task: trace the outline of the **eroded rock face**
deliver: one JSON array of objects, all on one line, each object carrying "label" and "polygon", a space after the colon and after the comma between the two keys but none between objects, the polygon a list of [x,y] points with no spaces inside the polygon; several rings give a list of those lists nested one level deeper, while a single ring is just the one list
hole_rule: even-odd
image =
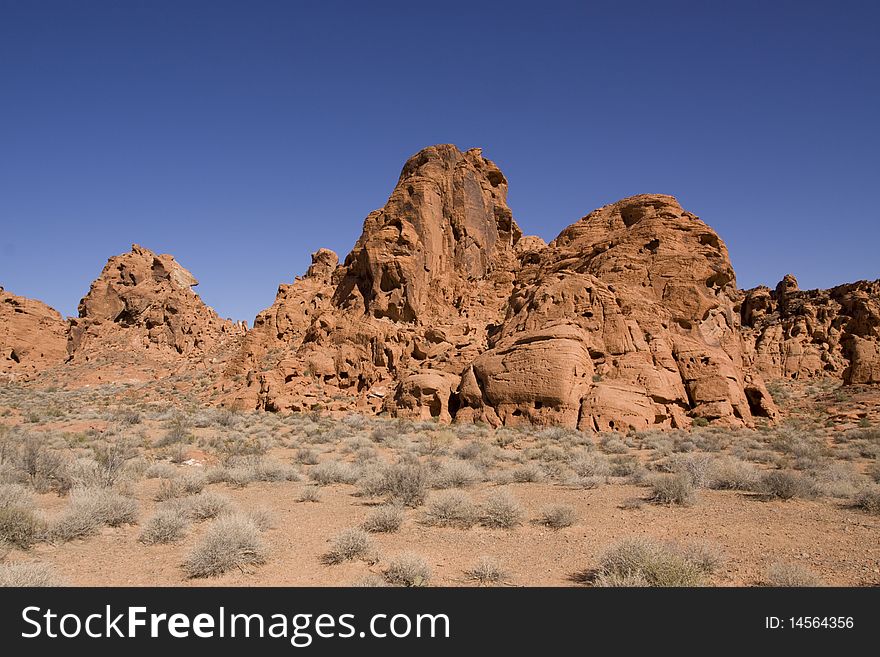
[{"label": "eroded rock face", "polygon": [[59,365],[66,359],[67,323],[58,312],[42,302],[14,295],[0,287],[0,375],[6,378],[27,378],[47,368]]},{"label": "eroded rock face", "polygon": [[169,255],[158,255],[138,245],[133,245],[129,253],[112,257],[79,305],[79,317],[71,320],[67,349],[72,363],[83,363],[98,359],[119,358],[147,353],[160,360],[178,361],[203,358],[232,338],[244,334],[245,326],[219,318],[213,310],[205,305],[192,289],[198,283],[191,273],[180,265]]},{"label": "eroded rock face", "polygon": [[691,416],[730,423],[750,423],[753,412],[774,417],[776,410],[761,383],[750,384],[752,398],[746,395],[737,314],[735,277],[724,244],[706,224],[682,209],[673,197],[644,194],[598,209],[566,229],[519,272],[505,317],[487,352],[480,355],[463,377],[461,419],[473,417],[493,424],[518,422],[549,423],[594,430],[687,426]]},{"label": "eroded rock face", "polygon": [[798,379],[830,376],[842,378],[847,384],[863,384],[880,383],[880,280],[872,282],[864,281],[843,285],[827,290],[800,290],[795,277],[789,274],[772,290],[763,286],[744,292],[741,311],[747,363],[765,376]]},{"label": "eroded rock face", "polygon": [[545,245],[537,238],[518,250],[521,233],[506,203],[507,183],[500,170],[477,149],[463,152],[448,144],[426,148],[408,160],[386,205],[365,218],[362,235],[341,265],[329,250],[316,253],[309,271],[290,285],[281,285],[273,306],[259,314],[229,375],[246,378],[245,388],[225,384],[226,403],[278,410],[385,410],[401,416],[453,418],[457,385],[463,366],[487,348],[488,327],[500,318],[522,256]]}]

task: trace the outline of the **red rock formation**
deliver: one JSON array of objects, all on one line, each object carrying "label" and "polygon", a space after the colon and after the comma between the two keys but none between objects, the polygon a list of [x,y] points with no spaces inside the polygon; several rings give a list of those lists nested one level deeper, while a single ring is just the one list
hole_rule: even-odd
[{"label": "red rock formation", "polygon": [[28,377],[50,367],[60,365],[66,357],[66,336],[67,324],[59,313],[42,302],[14,295],[0,287],[0,375],[6,378]]},{"label": "red rock formation", "polygon": [[690,416],[733,423],[750,423],[753,411],[773,416],[776,412],[759,381],[750,381],[751,405],[743,373],[737,317],[733,310],[736,296],[735,277],[724,244],[706,224],[682,209],[673,197],[644,194],[598,209],[563,231],[535,260],[520,271],[504,322],[491,341],[491,349],[478,357],[462,379],[463,408],[458,415],[497,424],[525,421],[599,430],[687,426]]},{"label": "red rock formation", "polygon": [[131,252],[111,258],[79,305],[79,318],[72,319],[67,348],[73,365],[97,361],[129,361],[142,364],[144,356],[157,366],[166,362],[172,368],[185,361],[202,359],[245,331],[244,326],[219,318],[213,310],[205,305],[191,288],[199,283],[191,273],[182,267],[169,255],[159,255],[133,244]]},{"label": "red rock formation", "polygon": [[773,291],[763,286],[744,292],[741,311],[747,363],[765,376],[798,379],[832,376],[842,378],[847,384],[865,384],[880,383],[880,280],[872,282],[865,281],[837,286],[829,290],[801,291],[794,276],[788,274]]}]

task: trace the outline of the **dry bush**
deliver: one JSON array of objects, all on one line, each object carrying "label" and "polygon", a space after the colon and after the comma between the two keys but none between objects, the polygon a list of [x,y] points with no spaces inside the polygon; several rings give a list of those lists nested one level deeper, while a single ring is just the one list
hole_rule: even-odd
[{"label": "dry bush", "polygon": [[10,545],[26,551],[43,536],[45,529],[45,523],[32,509],[21,506],[0,506],[0,545]]},{"label": "dry bush", "polygon": [[387,465],[368,471],[359,482],[359,489],[362,495],[373,497],[384,496],[389,503],[400,506],[416,507],[423,504],[427,493],[430,476],[428,470],[417,462],[401,462],[391,465]]},{"label": "dry bush", "polygon": [[392,558],[383,572],[386,582],[394,586],[417,587],[427,586],[431,577],[431,569],[423,558],[413,554],[405,553]]},{"label": "dry bush", "polygon": [[732,456],[723,456],[713,461],[709,469],[707,487],[718,490],[754,491],[757,487],[760,479],[760,472],[753,464]]},{"label": "dry bush", "polygon": [[356,468],[350,464],[338,461],[328,461],[319,464],[310,469],[308,474],[311,479],[321,486],[340,483],[353,484],[358,480],[360,474]]},{"label": "dry bush", "polygon": [[574,508],[570,506],[561,504],[553,504],[542,509],[541,514],[538,520],[539,524],[555,529],[559,529],[571,526],[576,520],[576,513]]},{"label": "dry bush", "polygon": [[705,454],[691,454],[683,455],[679,454],[672,457],[670,465],[672,473],[683,476],[689,479],[693,487],[700,488],[707,487],[710,480],[710,474],[715,457]]},{"label": "dry bush", "polygon": [[176,477],[179,471],[177,467],[172,464],[164,462],[157,462],[151,464],[145,471],[144,476],[148,479],[162,478],[167,479],[172,479]]},{"label": "dry bush", "polygon": [[853,501],[854,507],[875,515],[880,515],[880,486],[865,490],[856,495]]},{"label": "dry bush", "polygon": [[694,485],[689,476],[680,474],[657,475],[651,481],[651,490],[650,499],[656,503],[674,505],[688,506],[696,502],[696,493]]},{"label": "dry bush", "polygon": [[529,463],[513,470],[511,474],[512,481],[519,483],[533,483],[542,481],[544,478],[544,473],[541,468],[536,463]]},{"label": "dry bush", "polygon": [[136,522],[138,513],[138,505],[136,500],[126,497],[111,489],[101,488],[84,488],[71,491],[69,506],[50,526],[49,535],[56,540],[67,541],[96,534],[102,526],[115,527]]},{"label": "dry bush", "polygon": [[443,527],[456,527],[466,529],[472,527],[479,519],[478,509],[469,496],[461,491],[451,490],[433,496],[427,506],[423,521],[427,525]]},{"label": "dry bush", "polygon": [[361,560],[375,564],[378,560],[377,552],[372,540],[362,529],[350,528],[344,530],[334,537],[329,551],[322,556],[321,560],[324,564],[333,565],[349,561]]},{"label": "dry bush", "polygon": [[308,485],[310,486],[304,486],[301,490],[298,499],[299,502],[319,502],[321,493],[319,487]]},{"label": "dry bush", "polygon": [[611,465],[608,458],[604,455],[599,453],[581,453],[573,458],[568,464],[578,477],[605,477],[611,475]]},{"label": "dry bush", "polygon": [[247,567],[265,563],[268,551],[259,534],[259,529],[251,519],[237,514],[224,515],[213,521],[199,541],[187,556],[183,564],[183,570],[189,578],[198,578],[216,576],[234,568],[243,570]]},{"label": "dry bush", "polygon": [[0,564],[0,587],[50,587],[61,586],[61,581],[52,567],[47,564],[28,562],[13,562]]},{"label": "dry bush", "polygon": [[523,514],[522,507],[516,497],[506,491],[498,491],[488,497],[484,506],[481,522],[484,526],[492,528],[510,529],[522,523]]},{"label": "dry bush", "polygon": [[784,500],[795,498],[810,499],[816,497],[818,492],[814,481],[802,474],[789,470],[774,470],[764,474],[760,481],[760,491],[769,497]]},{"label": "dry bush", "polygon": [[365,531],[372,533],[392,533],[398,531],[403,522],[405,515],[403,509],[399,507],[391,505],[385,505],[375,510],[368,515],[362,526]]},{"label": "dry bush", "polygon": [[147,545],[172,543],[182,539],[186,534],[189,524],[189,518],[178,509],[160,508],[147,522],[140,533],[139,541]]},{"label": "dry bush", "polygon": [[193,521],[200,521],[215,518],[230,511],[231,503],[228,498],[209,491],[205,491],[200,494],[171,499],[163,502],[160,508],[166,510],[175,511],[179,514]]},{"label": "dry bush", "polygon": [[683,547],[643,538],[630,538],[622,541],[611,548],[601,557],[599,570],[594,579],[594,586],[640,586],[663,587],[687,587],[708,585],[709,577],[719,568],[720,558],[714,551],[696,545]]},{"label": "dry bush", "polygon": [[442,463],[437,471],[431,476],[431,484],[433,488],[443,489],[468,487],[476,483],[482,479],[482,472],[467,461],[459,460],[446,461]]},{"label": "dry bush", "polygon": [[298,463],[305,465],[317,465],[319,462],[319,456],[317,451],[311,448],[299,448],[294,456],[294,460]]},{"label": "dry bush", "polygon": [[824,585],[819,577],[808,569],[798,564],[779,563],[775,563],[768,569],[765,581],[765,586],[776,587],[819,587]]},{"label": "dry bush", "polygon": [[507,579],[508,574],[498,562],[491,558],[486,556],[482,556],[469,568],[465,572],[466,577],[470,580],[475,581],[484,586],[501,584]]}]

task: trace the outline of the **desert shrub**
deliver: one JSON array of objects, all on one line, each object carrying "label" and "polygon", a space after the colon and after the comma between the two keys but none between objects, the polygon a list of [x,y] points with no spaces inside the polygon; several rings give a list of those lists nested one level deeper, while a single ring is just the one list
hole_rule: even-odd
[{"label": "desert shrub", "polygon": [[475,460],[487,451],[487,446],[477,441],[471,441],[457,448],[454,453],[459,459],[466,460]]},{"label": "desert shrub", "polygon": [[364,530],[371,533],[390,533],[398,531],[404,519],[405,514],[402,508],[391,505],[387,505],[378,508],[369,514],[362,525]]},{"label": "desert shrub", "polygon": [[529,483],[542,481],[544,478],[544,474],[541,468],[536,463],[529,463],[527,464],[515,469],[511,474],[512,480],[518,483]]},{"label": "desert shrub", "polygon": [[44,529],[44,523],[35,513],[32,509],[19,506],[0,506],[0,545],[10,545],[25,550],[30,548],[42,536]]},{"label": "desert shrub", "polygon": [[100,484],[106,487],[110,487],[118,483],[125,473],[127,463],[137,456],[138,452],[135,441],[127,439],[118,439],[93,446],[94,459],[99,465]]},{"label": "desert shrub", "polygon": [[277,461],[269,459],[270,460],[260,460],[252,465],[253,481],[270,482],[278,482],[299,481],[301,477],[297,469],[291,466],[283,464]]},{"label": "desert shrub", "polygon": [[807,568],[797,564],[779,563],[775,563],[768,569],[764,584],[771,587],[816,587],[823,586],[821,579]]},{"label": "desert shrub", "polygon": [[118,409],[118,410],[111,415],[112,420],[121,424],[132,426],[135,425],[140,424],[142,420],[141,415],[136,409],[126,408]]},{"label": "desert shrub", "polygon": [[196,545],[187,555],[183,564],[183,570],[189,578],[198,578],[216,576],[234,568],[244,569],[246,567],[265,563],[268,551],[259,534],[259,530],[250,518],[234,514],[222,515],[212,522]]},{"label": "desert shrub", "polygon": [[299,502],[320,502],[320,490],[317,486],[305,486],[300,490],[300,494],[298,498]]},{"label": "desert shrub", "polygon": [[788,470],[774,470],[764,474],[760,481],[760,490],[769,497],[784,500],[795,498],[802,498],[809,499],[815,497],[817,493],[815,482],[800,473]]},{"label": "desert shrub", "polygon": [[553,504],[542,509],[541,514],[538,520],[539,524],[549,527],[553,529],[558,529],[571,526],[575,522],[576,518],[575,509],[571,506],[559,504]]},{"label": "desert shrub", "polygon": [[856,495],[853,501],[854,507],[875,515],[880,515],[880,487],[875,487],[863,491]]},{"label": "desert shrub", "polygon": [[245,509],[247,510],[233,511],[228,510],[223,512],[223,516],[230,514],[242,517],[249,520],[262,532],[273,528],[274,524],[273,518],[270,512],[265,509]]},{"label": "desert shrub", "polygon": [[641,480],[645,475],[644,469],[637,457],[626,455],[616,455],[610,461],[610,472],[611,476],[620,477],[629,477],[636,481]]},{"label": "desert shrub", "polygon": [[206,490],[200,494],[166,500],[160,507],[164,509],[174,510],[190,520],[199,521],[215,518],[231,510],[231,504],[228,498]]},{"label": "desert shrub", "polygon": [[724,490],[754,491],[758,485],[760,474],[758,470],[753,464],[731,456],[723,456],[714,460],[709,468],[707,486],[712,489]]},{"label": "desert shrub", "polygon": [[518,500],[507,491],[498,491],[488,497],[483,509],[482,522],[484,526],[493,528],[510,529],[522,523],[523,511]]},{"label": "desert shrub", "polygon": [[0,508],[21,507],[30,507],[33,503],[33,497],[30,491],[24,486],[14,483],[0,484]]},{"label": "desert shrub", "polygon": [[714,460],[713,457],[705,454],[690,454],[686,455],[677,455],[672,458],[671,469],[673,473],[686,477],[689,479],[693,487],[699,488],[706,487],[709,482],[712,465]]},{"label": "desert shrub", "polygon": [[880,460],[875,460],[869,467],[867,471],[868,474],[875,482],[880,483]]},{"label": "desert shrub", "polygon": [[840,462],[826,462],[809,470],[808,475],[814,479],[819,494],[840,498],[849,498],[857,494],[869,482],[864,476],[857,472],[852,464]]},{"label": "desert shrub", "polygon": [[265,455],[271,446],[271,439],[255,435],[248,435],[235,434],[219,436],[212,441],[212,445],[221,463],[226,466],[234,466],[243,460],[257,461]]},{"label": "desert shrub", "polygon": [[298,463],[305,465],[317,465],[319,462],[319,456],[317,450],[310,448],[299,448],[294,456],[294,460]]},{"label": "desert shrub", "polygon": [[426,496],[429,480],[429,473],[423,466],[417,463],[400,463],[383,467],[373,482],[372,492],[375,496],[384,495],[389,503],[412,507],[417,507],[423,504]]},{"label": "desert shrub", "polygon": [[52,567],[42,563],[22,562],[0,563],[0,587],[52,587],[62,585],[59,578]]},{"label": "desert shrub", "polygon": [[176,413],[166,422],[166,431],[163,437],[155,443],[155,447],[165,447],[179,443],[189,442],[191,438],[191,433],[192,423],[189,417],[182,413]]},{"label": "desert shrub", "polygon": [[67,541],[96,534],[101,526],[115,527],[136,522],[138,513],[138,505],[136,500],[124,496],[111,489],[99,488],[85,488],[72,491],[67,509],[52,523],[49,529],[50,536],[57,540]]},{"label": "desert shrub", "polygon": [[388,565],[383,572],[386,582],[395,586],[418,587],[427,586],[431,577],[431,570],[425,560],[415,554],[401,554],[391,559]]},{"label": "desert shrub", "polygon": [[440,466],[438,470],[431,476],[431,483],[432,487],[441,489],[452,488],[460,488],[470,486],[477,482],[482,478],[479,470],[474,466],[466,461],[461,460],[445,461]]},{"label": "desert shrub", "polygon": [[179,469],[170,463],[162,462],[157,462],[150,465],[145,471],[144,476],[148,479],[162,478],[169,479],[176,477]]},{"label": "desert shrub", "polygon": [[65,460],[60,454],[45,445],[43,440],[27,433],[21,441],[17,450],[15,463],[18,469],[24,472],[31,484],[36,490],[41,491],[64,489],[64,478]]},{"label": "desert shrub", "polygon": [[583,453],[578,455],[570,461],[569,465],[578,477],[603,477],[611,474],[611,466],[609,460],[605,455],[598,453]]},{"label": "desert shrub", "polygon": [[187,516],[176,509],[160,508],[147,522],[140,533],[139,540],[146,545],[173,543],[182,539],[186,534],[189,523]]},{"label": "desert shrub", "polygon": [[376,550],[372,540],[362,529],[350,528],[344,530],[334,537],[329,551],[322,556],[322,562],[329,565],[339,564],[348,561],[363,560],[374,564],[378,559]]},{"label": "desert shrub", "polygon": [[386,583],[384,579],[376,575],[370,574],[355,581],[350,585],[355,588],[373,588],[386,586]]},{"label": "desert shrub", "polygon": [[610,434],[602,437],[600,441],[600,448],[607,453],[616,454],[622,454],[628,452],[628,447],[618,434]]},{"label": "desert shrub", "polygon": [[314,466],[309,472],[309,477],[319,485],[327,485],[340,483],[353,484],[358,480],[359,474],[356,468],[349,464],[337,461],[328,461]]},{"label": "desert shrub", "polygon": [[601,558],[598,572],[594,580],[594,586],[629,586],[676,587],[703,586],[707,584],[710,576],[717,570],[720,559],[713,551],[698,547],[683,547],[672,544],[666,544],[643,538],[630,538],[622,541],[609,549]]},{"label": "desert shrub", "polygon": [[465,574],[468,579],[478,582],[481,585],[496,585],[504,582],[507,578],[508,574],[498,562],[489,557],[483,556],[478,559],[475,564],[466,570]]},{"label": "desert shrub", "polygon": [[434,496],[428,503],[423,521],[426,525],[445,527],[469,528],[477,522],[479,516],[477,508],[467,494],[457,490],[452,490]]},{"label": "desert shrub", "polygon": [[680,474],[668,474],[655,476],[651,481],[651,490],[650,499],[656,503],[686,506],[693,504],[696,500],[696,493],[694,485],[689,476]]},{"label": "desert shrub", "polygon": [[565,480],[565,485],[586,490],[590,489],[594,489],[600,486],[606,482],[606,477],[602,476],[573,476]]}]

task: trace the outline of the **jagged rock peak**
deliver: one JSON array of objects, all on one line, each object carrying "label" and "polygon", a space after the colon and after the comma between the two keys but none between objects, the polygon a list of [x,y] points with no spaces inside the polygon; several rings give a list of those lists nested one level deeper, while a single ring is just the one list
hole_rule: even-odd
[{"label": "jagged rock peak", "polygon": [[413,322],[441,306],[450,305],[462,281],[482,279],[499,268],[511,268],[515,245],[522,235],[506,202],[507,180],[495,164],[482,156],[480,148],[464,152],[447,144],[428,147],[410,158],[404,166],[396,186],[384,207],[370,214],[365,220],[361,237],[345,260],[344,282],[337,291],[334,302],[339,306],[362,305],[365,313],[398,321]]}]

